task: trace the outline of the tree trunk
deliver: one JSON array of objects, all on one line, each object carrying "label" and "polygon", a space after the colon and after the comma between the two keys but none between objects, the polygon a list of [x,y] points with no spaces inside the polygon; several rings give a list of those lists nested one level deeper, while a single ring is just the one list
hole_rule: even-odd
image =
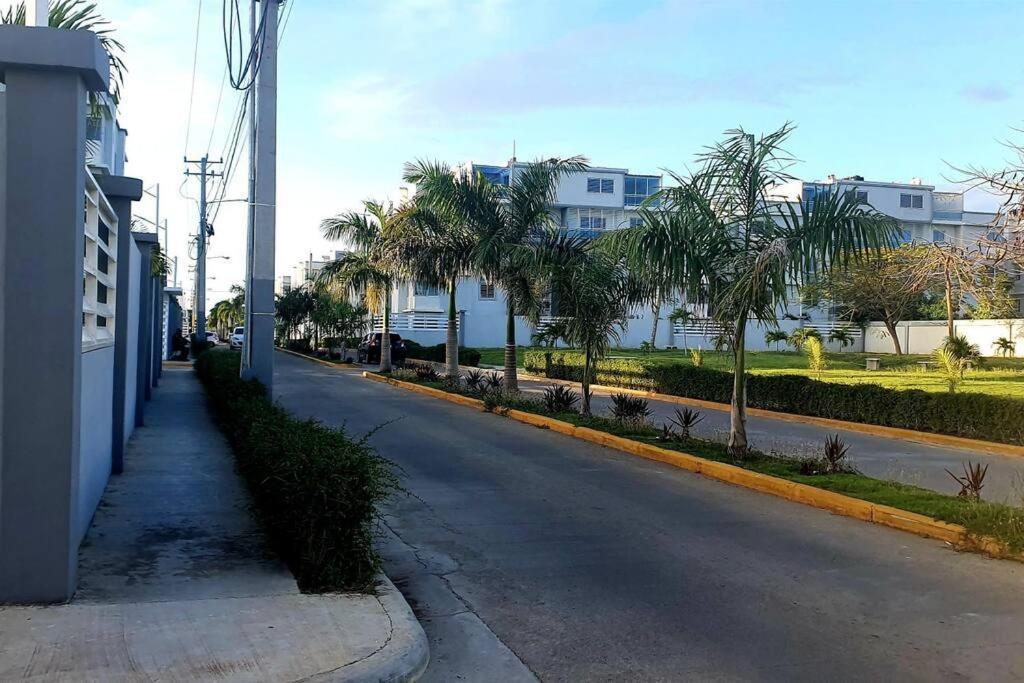
[{"label": "tree trunk", "polygon": [[657,330],[658,332],[660,305],[656,302],[652,304],[653,322],[651,332],[651,338],[650,340],[651,350],[655,350],[656,348]]},{"label": "tree trunk", "polygon": [[447,327],[446,346],[446,370],[447,376],[451,379],[457,379],[459,376],[459,367],[458,338],[456,316],[456,281],[453,279],[449,284],[449,297]]},{"label": "tree trunk", "polygon": [[892,339],[896,355],[903,355],[902,348],[899,339],[897,329],[895,324],[888,320],[884,322],[886,328]]},{"label": "tree trunk", "polygon": [[590,378],[591,372],[592,352],[589,344],[585,350],[585,360],[581,385],[582,389],[582,407],[581,414],[584,416],[591,416],[590,387]]},{"label": "tree trunk", "polygon": [[735,458],[741,458],[746,455],[748,447],[746,428],[746,398],[745,391],[746,387],[745,366],[745,337],[746,317],[744,313],[737,321],[737,329],[734,335],[734,382],[730,415],[730,433],[728,443],[728,453]]},{"label": "tree trunk", "polygon": [[380,355],[380,361],[379,372],[392,372],[392,367],[390,329],[391,293],[389,289],[385,294]]},{"label": "tree trunk", "polygon": [[504,384],[506,391],[510,393],[518,392],[517,366],[516,349],[515,326],[515,317],[513,308],[510,301],[507,305],[507,316],[506,339],[504,358]]},{"label": "tree trunk", "polygon": [[954,321],[953,298],[953,287],[951,275],[947,267],[945,275],[945,298],[947,317],[947,334],[949,339],[954,338]]}]

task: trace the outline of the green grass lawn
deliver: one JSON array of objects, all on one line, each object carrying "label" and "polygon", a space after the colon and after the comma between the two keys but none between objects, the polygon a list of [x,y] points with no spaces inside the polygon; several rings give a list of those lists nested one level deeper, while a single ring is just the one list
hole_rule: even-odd
[{"label": "green grass lawn", "polygon": [[[845,384],[872,383],[895,389],[917,389],[934,392],[943,392],[948,389],[940,374],[934,371],[923,371],[917,363],[931,358],[923,355],[870,354],[849,352],[828,354],[829,368],[822,373],[820,380]],[[985,358],[982,368],[969,371],[959,391],[1024,398],[1024,358]],[[747,353],[748,370],[755,374],[781,374],[813,376],[808,369],[806,356],[797,353],[782,351],[764,351]],[[607,355],[623,357],[645,357],[655,362],[691,364],[690,352],[683,350],[661,350],[645,355],[636,349],[614,349]],[[704,366],[713,369],[732,370],[732,354],[703,351]],[[503,365],[504,348],[481,349],[481,365]],[[880,357],[882,370],[866,371],[864,362],[867,357]],[[518,366],[522,367],[526,346],[517,349]]]}]

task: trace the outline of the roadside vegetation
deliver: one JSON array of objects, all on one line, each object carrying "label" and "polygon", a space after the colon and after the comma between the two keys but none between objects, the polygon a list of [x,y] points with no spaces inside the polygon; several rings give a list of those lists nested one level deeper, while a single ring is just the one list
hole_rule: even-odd
[{"label": "roadside vegetation", "polygon": [[237,352],[213,351],[200,355],[194,366],[207,391],[215,416],[233,448],[239,470],[244,477],[255,502],[256,510],[274,545],[289,566],[303,592],[372,591],[381,565],[373,545],[379,505],[398,485],[389,463],[377,454],[362,440],[352,439],[344,430],[328,428],[312,420],[298,420],[267,398],[263,385],[239,379],[240,356]]},{"label": "roadside vegetation", "polygon": [[[442,377],[431,367],[415,366],[390,373],[391,378],[480,399],[487,410],[499,414],[510,409],[550,416],[561,421],[718,462],[728,463],[745,469],[923,515],[965,527],[972,535],[992,537],[1002,542],[1013,553],[1024,549],[1024,498],[1016,505],[982,500],[971,494],[951,496],[914,486],[871,478],[857,472],[849,461],[852,454],[839,435],[828,439],[817,454],[796,456],[750,450],[741,459],[731,455],[726,444],[691,437],[689,430],[702,416],[692,409],[680,410],[674,419],[662,424],[651,423],[647,401],[637,396],[622,396],[613,401],[611,414],[607,416],[585,415],[580,413],[581,395],[561,385],[550,387],[540,399],[507,392],[487,382],[487,371],[473,371],[458,383]],[[965,475],[956,475],[958,483],[963,478],[978,477],[972,464],[964,463]]]}]

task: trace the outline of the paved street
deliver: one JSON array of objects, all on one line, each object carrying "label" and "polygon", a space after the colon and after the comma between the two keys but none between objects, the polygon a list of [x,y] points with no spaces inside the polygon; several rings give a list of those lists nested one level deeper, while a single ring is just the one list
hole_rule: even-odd
[{"label": "paved street", "polygon": [[353,371],[344,372],[277,353],[276,396],[290,410],[362,434],[380,425],[370,442],[399,467],[407,493],[397,496],[386,512],[385,568],[417,609],[432,646],[429,680],[528,680],[534,675],[545,681],[638,680],[932,680],[958,678],[990,681],[1024,679],[1024,565],[950,551],[938,542],[836,516],[501,418],[362,379]]},{"label": "paved street", "polygon": [[[788,422],[762,417],[748,416],[748,436],[752,446],[766,452],[776,450],[792,454],[819,454],[827,436],[838,433],[850,447],[849,457],[856,468],[869,476],[902,482],[952,494],[959,492],[959,486],[945,470],[962,474],[962,463],[969,460],[989,465],[983,496],[987,500],[1024,506],[1024,458],[1017,456],[999,456],[963,449],[933,445],[827,428],[816,425]],[[723,442],[727,441],[730,415],[727,411],[699,409],[704,418],[693,431],[694,435]],[[679,404],[650,400],[651,420],[656,425],[666,424]],[[593,402],[595,414],[609,415],[611,403],[608,392],[595,392]],[[539,396],[551,382],[520,380],[522,390]]]}]

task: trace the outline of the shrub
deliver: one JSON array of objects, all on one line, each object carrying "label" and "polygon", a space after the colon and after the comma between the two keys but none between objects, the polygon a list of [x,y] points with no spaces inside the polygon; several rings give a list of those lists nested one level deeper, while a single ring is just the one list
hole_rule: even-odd
[{"label": "shrub", "polygon": [[503,376],[495,372],[491,372],[486,375],[484,379],[484,386],[488,391],[495,392],[499,392],[503,386]]},{"label": "shrub", "polygon": [[401,381],[414,382],[419,379],[417,374],[413,369],[400,368],[392,370],[389,376],[393,379]]},{"label": "shrub", "polygon": [[847,471],[849,468],[847,458],[849,447],[841,438],[839,434],[826,437],[825,446],[823,452],[823,461],[826,473],[831,474],[835,474]]},{"label": "shrub", "polygon": [[[411,340],[404,340],[405,344],[407,357],[422,360],[441,363],[445,362],[446,354],[445,343],[427,347]],[[459,365],[475,367],[479,365],[481,355],[478,349],[470,347],[463,347],[459,346]]]},{"label": "shrub", "polygon": [[691,436],[691,429],[705,418],[697,411],[686,407],[681,409],[675,409],[675,415],[669,419],[675,427],[679,429],[679,435],[683,438],[688,440]]},{"label": "shrub", "polygon": [[373,547],[378,504],[398,485],[390,466],[362,441],[351,440],[344,430],[328,428],[312,420],[298,420],[269,400],[261,383],[239,379],[240,354],[231,352],[206,353],[195,362],[195,368],[208,393],[213,410],[234,451],[239,470],[247,482],[258,513],[272,541],[296,577],[300,589],[306,592],[371,590],[381,563]]},{"label": "shrub", "polygon": [[703,353],[701,349],[691,349],[690,352],[691,362],[694,367],[702,367],[704,362]]},{"label": "shrub", "polygon": [[964,472],[962,477],[955,474],[948,469],[944,470],[962,487],[957,497],[967,498],[972,500],[979,501],[981,496],[981,491],[984,485],[984,480],[987,474],[988,466],[969,461],[961,464]]},{"label": "shrub", "polygon": [[[869,383],[853,385],[823,382],[797,375],[750,375],[747,385],[747,406],[763,409],[1015,444],[1024,444],[1024,400],[976,393],[943,394],[912,390],[896,390]],[[667,363],[635,358],[598,360],[595,370],[595,384],[646,390],[728,404],[732,394],[732,373],[680,363]],[[569,351],[527,351],[523,363],[529,372],[553,378],[579,382],[582,374],[582,353]]]},{"label": "shrub", "polygon": [[817,379],[820,379],[823,371],[827,369],[827,361],[825,357],[824,350],[820,337],[808,336],[804,339],[803,346],[804,350],[807,356],[809,369],[814,372]]},{"label": "shrub", "polygon": [[285,347],[289,350],[301,353],[309,353],[311,350],[311,340],[308,338],[303,338],[299,339],[293,339],[287,340]]},{"label": "shrub", "polygon": [[482,371],[474,369],[466,372],[465,379],[466,387],[472,391],[479,391],[485,379],[484,374]]},{"label": "shrub", "polygon": [[576,405],[580,400],[580,395],[568,387],[563,385],[555,385],[544,389],[543,400],[546,412],[555,414],[569,412],[576,412]]},{"label": "shrub", "polygon": [[626,424],[642,424],[651,414],[648,401],[640,397],[622,393],[611,395],[612,403],[612,413],[615,419],[621,423]]},{"label": "shrub", "polygon": [[432,365],[424,364],[415,364],[412,369],[416,376],[421,381],[438,381],[440,376],[436,369]]}]

